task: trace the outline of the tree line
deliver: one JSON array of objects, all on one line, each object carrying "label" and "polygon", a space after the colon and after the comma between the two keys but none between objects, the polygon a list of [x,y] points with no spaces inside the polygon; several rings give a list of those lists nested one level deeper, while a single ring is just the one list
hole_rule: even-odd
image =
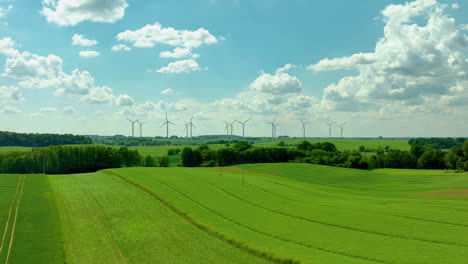
[{"label": "tree line", "polygon": [[83,136],[68,134],[44,134],[22,133],[8,132],[4,131],[0,131],[0,146],[13,146],[36,147],[45,147],[53,145],[82,144],[92,144],[92,139],[87,137]]},{"label": "tree line", "polygon": [[449,149],[452,147],[457,146],[462,147],[466,139],[464,138],[414,138],[416,139],[411,139],[408,141],[409,145],[413,146],[414,145],[419,145],[424,146],[435,149]]},{"label": "tree line", "polygon": [[153,167],[158,166],[165,167],[169,167],[169,160],[167,156],[156,158],[150,156],[142,157],[137,150],[130,150],[126,147],[117,148],[95,145],[89,146],[54,146],[43,148],[36,148],[29,152],[23,151],[16,151],[0,153],[0,173],[35,173],[58,174],[81,173],[98,171],[102,169],[140,166]]},{"label": "tree line", "polygon": [[387,148],[378,148],[376,154],[372,155],[362,155],[361,151],[357,150],[349,150],[339,151],[334,144],[327,142],[313,144],[307,141],[302,141],[294,147],[256,147],[252,144],[246,141],[241,141],[228,147],[216,150],[211,150],[208,145],[203,145],[196,148],[186,147],[182,150],[182,166],[187,167],[201,167],[223,166],[247,163],[301,162],[324,165],[351,168],[364,169],[387,168],[436,169],[450,169],[462,171],[463,170],[468,171],[468,141],[465,141],[464,146],[454,146],[448,151],[443,151],[439,149],[435,149],[429,145],[412,145],[410,151],[399,150],[395,150]]}]

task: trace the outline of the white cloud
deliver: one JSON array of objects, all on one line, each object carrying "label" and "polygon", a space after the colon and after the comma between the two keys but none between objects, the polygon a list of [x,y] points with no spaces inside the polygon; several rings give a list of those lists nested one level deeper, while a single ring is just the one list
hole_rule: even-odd
[{"label": "white cloud", "polygon": [[175,74],[182,73],[188,73],[193,71],[197,71],[201,70],[201,68],[198,63],[194,60],[193,59],[190,59],[186,60],[182,60],[170,63],[168,65],[157,70],[157,72],[162,73],[177,73]]},{"label": "white cloud", "polygon": [[5,73],[2,75],[6,76],[19,79],[29,78],[33,78],[46,75],[52,76],[56,76],[60,73],[61,69],[62,61],[58,56],[52,55],[48,55],[47,57],[41,56],[36,55],[25,52],[21,54],[18,52],[15,57],[8,57],[6,61],[5,68]]},{"label": "white cloud", "polygon": [[4,37],[0,39],[0,54],[4,54],[4,55],[12,57],[17,56],[19,55],[19,51],[14,47],[15,45],[14,41],[9,37]]},{"label": "white cloud", "polygon": [[9,6],[7,7],[0,6],[0,19],[5,17],[8,13],[13,7],[13,5],[9,4],[11,5],[7,5]]},{"label": "white cloud", "polygon": [[52,107],[43,107],[42,109],[41,107],[39,111],[43,113],[52,112],[56,112],[57,110],[56,108]]},{"label": "white cloud", "polygon": [[285,72],[295,66],[288,64],[282,68],[278,69],[274,75],[264,73],[260,76],[250,84],[250,89],[254,91],[265,93],[280,95],[280,94],[297,93],[302,92],[302,84],[300,80],[296,77],[292,76]]},{"label": "white cloud", "polygon": [[111,50],[114,51],[130,51],[131,49],[131,48],[124,44],[119,44],[112,46]]},{"label": "white cloud", "polygon": [[116,98],[113,93],[112,89],[106,86],[102,86],[104,87],[95,87],[91,88],[85,96],[81,97],[80,101],[83,102],[90,104],[106,104],[113,103],[116,99]]},{"label": "white cloud", "polygon": [[197,54],[193,54],[190,48],[183,48],[177,47],[172,51],[164,51],[160,53],[160,57],[165,58],[179,58],[177,59],[189,57],[193,58],[197,58],[201,55]]},{"label": "white cloud", "polygon": [[7,102],[20,101],[24,99],[23,96],[21,89],[17,87],[13,86],[0,86],[0,102],[4,103]]},{"label": "white cloud", "polygon": [[87,47],[96,45],[98,42],[95,40],[93,40],[85,38],[85,36],[78,34],[74,34],[72,38],[72,44],[75,45],[81,46],[83,47]]},{"label": "white cloud", "polygon": [[171,89],[169,88],[167,89],[166,89],[162,91],[161,90],[161,94],[168,95],[172,94],[175,92]]},{"label": "white cloud", "polygon": [[353,55],[349,57],[338,58],[330,60],[326,58],[320,61],[316,64],[306,67],[310,70],[318,71],[333,70],[353,70],[372,63],[375,62],[375,54],[371,53],[359,53]]},{"label": "white cloud", "polygon": [[200,28],[194,31],[186,30],[177,30],[171,27],[164,28],[159,22],[152,25],[149,24],[139,29],[133,31],[131,30],[127,30],[118,34],[117,39],[121,41],[128,41],[132,43],[134,47],[153,47],[158,43],[174,46],[182,46],[186,48],[195,48],[204,44],[206,45],[213,44],[218,42],[217,38],[215,37],[204,28]]},{"label": "white cloud", "polygon": [[5,106],[4,108],[0,109],[0,113],[7,114],[19,114],[23,112],[19,109],[15,107],[11,106]]},{"label": "white cloud", "polygon": [[[379,40],[373,53],[359,53],[348,57],[322,60],[308,68],[315,71],[328,70],[357,70],[358,74],[354,76],[347,76],[324,89],[323,103],[329,107],[347,111],[374,110],[382,107],[383,105],[400,101],[407,105],[423,105],[435,99],[435,102],[443,102],[439,99],[454,96],[460,96],[461,90],[468,90],[466,83],[468,79],[468,36],[461,31],[461,27],[455,23],[454,19],[445,14],[446,6],[433,0],[418,0],[413,2],[400,5],[389,5],[382,12],[386,22],[384,30],[384,37]],[[424,24],[416,24],[415,20],[427,22]],[[457,85],[463,88],[454,89]]]},{"label": "white cloud", "polygon": [[99,52],[92,50],[87,50],[85,51],[80,51],[79,54],[81,57],[90,58],[99,56],[100,54]]},{"label": "white cloud", "polygon": [[126,107],[134,105],[135,103],[133,99],[133,98],[128,95],[124,94],[125,95],[121,95],[116,99],[115,104],[118,106],[124,106]]},{"label": "white cloud", "polygon": [[75,25],[84,21],[113,23],[124,17],[125,10],[128,5],[125,0],[75,0],[71,1],[67,0],[47,0],[42,1],[43,7],[41,13],[46,17],[48,22],[57,24],[63,26],[68,26]]},{"label": "white cloud", "polygon": [[71,106],[67,106],[63,108],[63,113],[68,114],[75,114],[76,112],[76,110]]}]

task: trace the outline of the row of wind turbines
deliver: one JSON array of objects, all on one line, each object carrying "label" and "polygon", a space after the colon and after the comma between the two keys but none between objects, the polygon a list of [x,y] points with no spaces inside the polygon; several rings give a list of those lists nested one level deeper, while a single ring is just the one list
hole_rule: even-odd
[{"label": "row of wind turbines", "polygon": [[[253,118],[250,118],[244,121],[235,120],[231,122],[225,121],[225,125],[226,135],[229,139],[233,136],[233,128],[235,123],[239,123],[242,127],[242,139],[246,138],[245,137],[245,125]],[[193,121],[193,117],[191,117],[189,122],[184,121],[186,134],[186,139],[192,139],[192,132],[194,127]],[[332,127],[335,125],[340,128],[340,135],[343,139],[343,133],[344,127],[346,123],[339,124],[336,122],[324,121],[329,127],[329,137],[331,140],[332,131]],[[138,119],[132,120],[128,118],[127,119],[131,124],[132,133],[132,137],[134,137],[134,131],[135,123],[139,123],[140,133],[140,137],[143,137],[143,124],[147,123],[149,122],[142,122]],[[273,141],[277,136],[276,129],[280,124],[275,123],[277,118],[274,118],[272,122],[267,123],[265,124],[271,125],[271,140]],[[168,119],[167,112],[165,118],[165,122],[161,126],[161,128],[166,126],[166,138],[169,138],[169,125],[176,125]],[[302,120],[300,120],[302,125],[301,128],[303,134],[303,138],[306,139],[306,126],[312,122],[305,122]]]}]

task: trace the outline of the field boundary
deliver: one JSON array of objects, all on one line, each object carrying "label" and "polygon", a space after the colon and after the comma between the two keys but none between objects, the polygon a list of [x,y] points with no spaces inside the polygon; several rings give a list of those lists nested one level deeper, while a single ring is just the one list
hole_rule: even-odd
[{"label": "field boundary", "polygon": [[104,170],[103,172],[107,173],[119,178],[124,181],[142,190],[150,195],[159,201],[168,208],[175,213],[181,217],[185,220],[199,229],[220,240],[244,251],[250,254],[261,258],[274,263],[283,264],[300,264],[301,262],[292,258],[288,259],[274,256],[273,254],[258,250],[247,245],[246,244],[227,237],[224,235],[204,225],[199,223],[192,218],[186,213],[182,211],[169,202],[145,187],[122,176],[114,171]]}]

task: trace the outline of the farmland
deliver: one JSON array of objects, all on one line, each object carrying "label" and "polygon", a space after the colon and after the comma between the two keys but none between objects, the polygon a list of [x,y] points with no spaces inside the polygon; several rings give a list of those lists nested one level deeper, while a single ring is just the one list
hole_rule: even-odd
[{"label": "farmland", "polygon": [[[6,241],[0,253],[0,261],[12,263],[261,263],[461,263],[468,258],[468,210],[468,173],[454,173],[442,171],[384,169],[368,171],[295,163],[282,164],[278,163],[219,168],[129,168],[104,170],[94,173],[63,175],[0,175],[0,225]],[[246,181],[242,185],[242,169]]]}]

